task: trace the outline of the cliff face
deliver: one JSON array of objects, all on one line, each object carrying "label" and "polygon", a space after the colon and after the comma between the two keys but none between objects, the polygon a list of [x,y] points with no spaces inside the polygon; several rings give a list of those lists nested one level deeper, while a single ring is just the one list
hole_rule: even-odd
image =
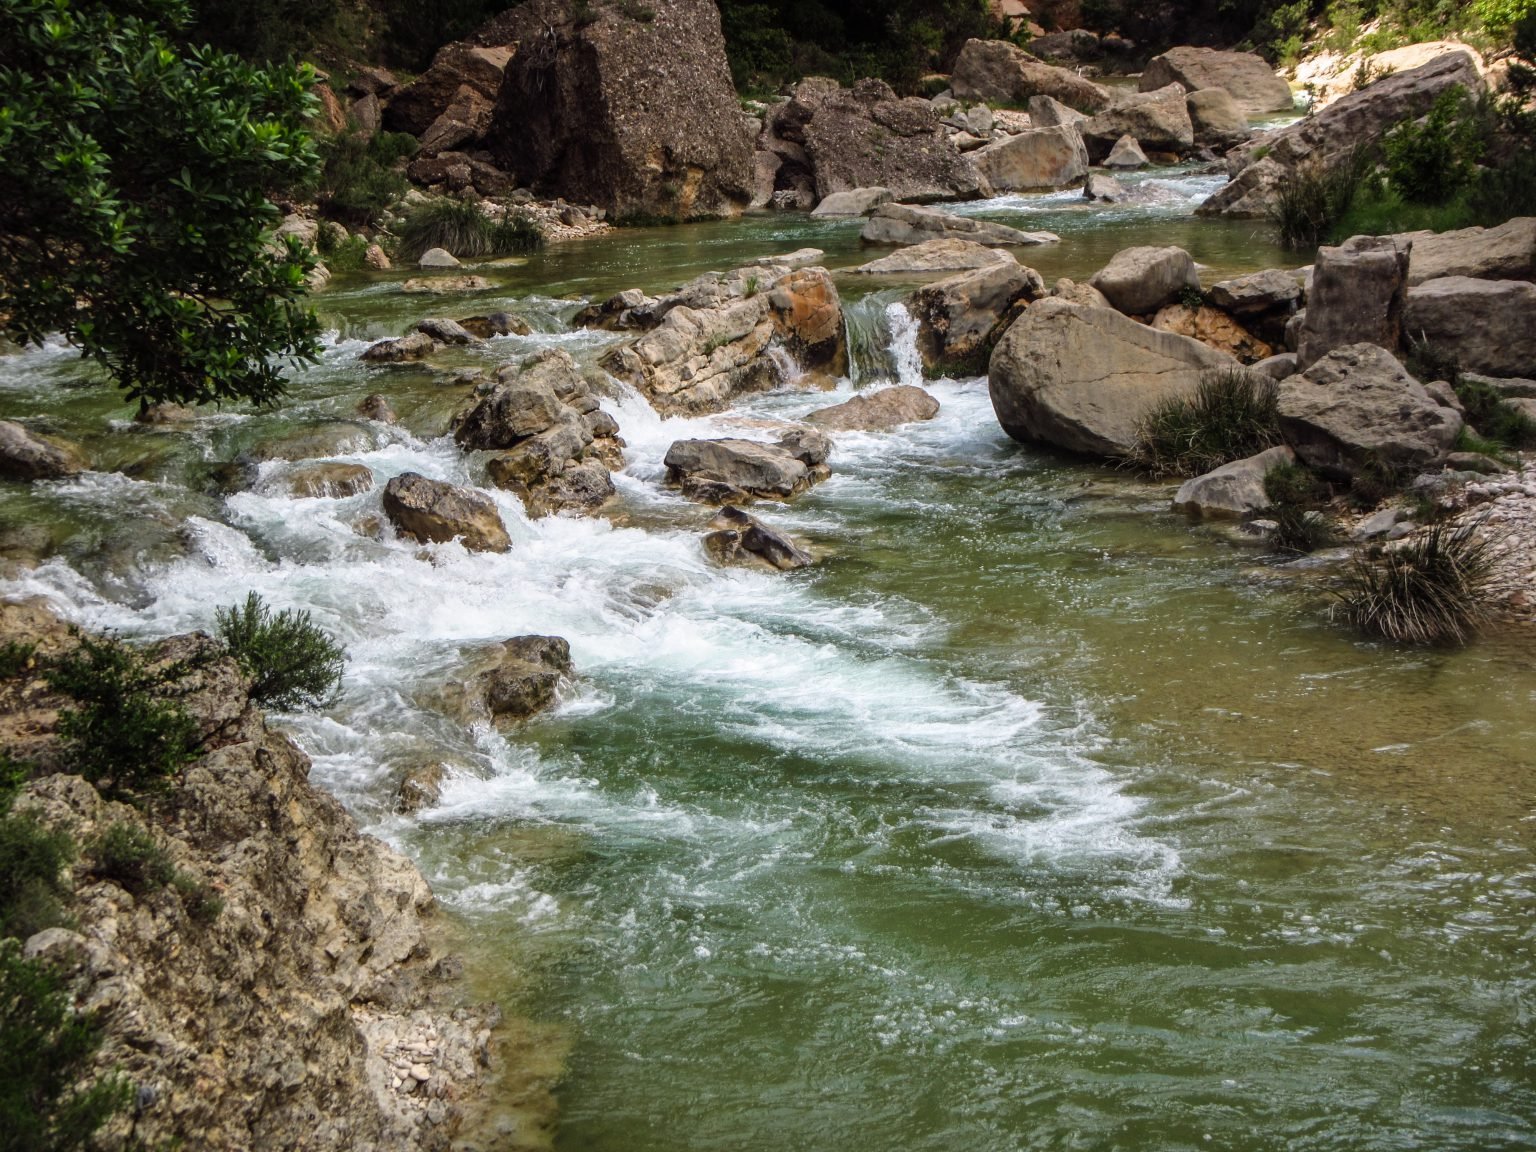
[{"label": "cliff face", "polygon": [[[25,942],[26,954],[51,960],[71,977],[78,1006],[95,1014],[105,1034],[97,1068],[126,1075],[135,1087],[135,1106],[112,1123],[109,1146],[131,1135],[151,1147],[169,1141],[200,1149],[446,1149],[487,1070],[495,1007],[459,1004],[456,962],[435,950],[432,893],[411,862],[359,830],[347,811],[308,781],[309,759],[249,703],[239,671],[221,656],[196,672],[184,703],[201,728],[207,750],[148,819],[134,808],[105,800],[80,776],[50,775],[30,783],[16,804],[85,844],[112,823],[150,830],[180,874],[208,885],[223,903],[216,916],[196,916],[171,887],[135,894],[76,865],[70,928],[50,928]],[[5,743],[46,764],[58,702],[35,680],[7,691],[0,726]],[[70,643],[62,626],[35,605],[0,605],[0,640],[38,641],[42,652]],[[165,642],[164,655],[178,658],[208,650],[212,641],[196,635]]]}]

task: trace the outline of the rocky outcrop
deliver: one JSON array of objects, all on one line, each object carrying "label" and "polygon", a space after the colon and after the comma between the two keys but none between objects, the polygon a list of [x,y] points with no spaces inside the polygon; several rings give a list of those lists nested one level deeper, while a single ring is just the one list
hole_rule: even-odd
[{"label": "rocky outcrop", "polygon": [[[779,387],[789,382],[794,372],[838,374],[847,358],[841,303],[829,274],[822,268],[744,267],[723,275],[711,272],[657,302],[646,318],[660,317],[653,330],[608,352],[601,362],[606,371],[638,388],[663,413],[696,413],[723,410],[739,395]],[[776,348],[786,355],[771,355]]]},{"label": "rocky outcrop", "polygon": [[882,275],[929,275],[983,268],[1015,259],[1006,249],[991,247],[971,240],[953,239],[933,239],[902,248],[888,255],[849,270],[853,274]]},{"label": "rocky outcrop", "polygon": [[1295,461],[1295,453],[1290,447],[1282,445],[1268,449],[1256,455],[1220,466],[1213,471],[1186,481],[1178,490],[1173,501],[1173,509],[1198,518],[1244,518],[1263,511],[1271,505],[1263,481],[1270,470]]},{"label": "rocky outcrop", "polygon": [[1193,338],[1208,346],[1225,352],[1244,364],[1252,364],[1267,358],[1275,351],[1270,345],[1249,331],[1225,311],[1205,305],[1194,307],[1178,302],[1166,305],[1157,312],[1152,321],[1152,327]]},{"label": "rocky outcrop", "polygon": [[[455,42],[440,48],[427,70],[419,78],[392,95],[383,111],[383,127],[422,138],[454,107],[476,109],[472,114],[482,118],[478,135],[489,126],[490,114],[499,93],[512,49],[504,46],[484,47],[465,42]],[[451,143],[429,148],[433,152],[452,147],[468,138],[467,134]]]},{"label": "rocky outcrop", "polygon": [[1308,301],[1297,350],[1303,370],[1335,348],[1367,341],[1394,352],[1401,346],[1404,297],[1410,254],[1409,246],[1392,237],[1354,237],[1340,247],[1319,247],[1312,273]]},{"label": "rocky outcrop", "polygon": [[1255,118],[1278,112],[1290,111],[1295,105],[1289,85],[1260,57],[1252,53],[1222,51],[1206,48],[1180,46],[1152,59],[1147,65],[1138,83],[1140,90],[1146,93],[1175,83],[1190,93],[1212,88],[1226,90],[1246,117]]},{"label": "rocky outcrop", "polygon": [[813,557],[786,535],[771,528],[759,519],[733,506],[727,505],[709,522],[710,532],[703,541],[706,550],[721,563],[754,563],[782,571],[790,571],[814,564]]},{"label": "rocky outcrop", "polygon": [[1129,135],[1145,150],[1184,155],[1194,147],[1194,128],[1190,117],[1185,90],[1176,83],[1164,87],[1124,96],[1078,125],[1090,158],[1096,162],[1104,160],[1123,136]]},{"label": "rocky outcrop", "polygon": [[400,533],[423,543],[446,543],[458,538],[469,551],[506,552],[512,544],[495,504],[482,493],[427,478],[412,471],[392,478],[387,484],[383,496],[383,510]]},{"label": "rocky outcrop", "polygon": [[1088,156],[1083,140],[1076,127],[1068,125],[1032,129],[1006,137],[977,151],[972,158],[978,170],[996,192],[1032,191],[1064,187],[1075,184],[1086,176],[1088,169]]},{"label": "rocky outcrop", "polygon": [[952,90],[958,99],[1022,105],[1037,95],[1048,96],[1070,107],[1086,113],[1096,112],[1108,106],[1111,98],[1106,90],[1071,71],[1041,62],[1009,42],[971,39],[962,47],[951,73]]},{"label": "rocky outcrop", "polygon": [[479,656],[463,690],[466,718],[487,718],[498,724],[523,722],[553,706],[560,683],[574,674],[574,669],[568,642],[561,637],[528,635],[512,638]]},{"label": "rocky outcrop", "polygon": [[518,46],[508,63],[485,144],[505,173],[541,194],[597,204],[615,217],[658,216],[677,218],[735,214],[753,197],[752,148],[727,65],[718,9],[710,0],[647,0],[644,14],[623,5],[593,5],[582,14],[564,0],[533,0],[499,15],[475,34],[477,43]]},{"label": "rocky outcrop", "polygon": [[624,446],[613,418],[604,412],[568,352],[548,348],[521,362],[501,366],[491,392],[462,413],[453,432],[462,448],[497,452],[485,465],[493,484],[517,494],[533,517],[564,511],[593,512],[616,493],[609,469],[622,466]]},{"label": "rocky outcrop", "polygon": [[1332,350],[1305,371],[1279,382],[1279,410],[1283,436],[1305,463],[1322,472],[1347,479],[1368,469],[1424,469],[1438,465],[1452,448],[1463,424],[1459,414],[1441,405],[1384,348],[1362,342]]},{"label": "rocky outcrop", "polygon": [[1037,300],[1046,294],[1044,280],[1036,270],[1020,265],[1010,254],[1007,259],[975,270],[962,272],[921,288],[907,300],[907,308],[918,324],[917,345],[926,369],[932,374],[979,374],[985,370],[985,360],[1016,304]]},{"label": "rocky outcrop", "polygon": [[77,475],[84,470],[84,463],[75,449],[46,437],[31,432],[17,422],[0,420],[0,479],[29,481],[56,479]]},{"label": "rocky outcrop", "polygon": [[713,440],[686,440],[673,443],[664,457],[668,483],[680,487],[685,497],[705,503],[741,503],[755,498],[785,500],[802,492],[831,474],[825,463],[832,447],[824,434],[808,427],[791,431],[772,444],[732,438]]},{"label": "rocky outcrop", "polygon": [[1492,228],[1475,227],[1441,233],[1415,232],[1396,238],[1413,242],[1407,281],[1410,287],[1434,279],[1456,276],[1493,280],[1536,281],[1536,217],[1518,217]]},{"label": "rocky outcrop", "polygon": [[840,404],[814,411],[806,417],[807,421],[827,429],[857,431],[889,431],[904,424],[931,420],[940,410],[939,401],[921,388],[911,385],[898,385],[858,395]]},{"label": "rocky outcrop", "polygon": [[1104,457],[1125,457],[1135,448],[1137,423],[1154,405],[1169,398],[1193,396],[1205,371],[1236,367],[1234,359],[1189,338],[1152,329],[1112,310],[1074,304],[1054,297],[1032,304],[1001,338],[990,359],[989,388],[994,410],[1005,433],[1022,442],[1049,444],[1075,452]]},{"label": "rocky outcrop", "polygon": [[1427,281],[1407,291],[1403,320],[1404,331],[1415,340],[1426,341],[1434,351],[1453,356],[1464,371],[1498,377],[1515,377],[1528,374],[1536,363],[1536,285],[1524,281],[1479,279],[1456,275]]},{"label": "rocky outcrop", "polygon": [[1027,246],[1059,242],[1059,237],[1049,232],[1027,232],[1004,225],[948,213],[938,209],[902,204],[887,204],[875,210],[861,234],[863,241],[874,244],[911,245],[938,238],[960,238],[988,245],[1008,245]]},{"label": "rocky outcrop", "polygon": [[1117,309],[1131,315],[1150,314],[1176,299],[1186,289],[1200,290],[1199,278],[1192,257],[1182,249],[1174,246],[1162,247],[1138,246],[1119,251],[1104,268],[1096,272],[1089,282]]}]

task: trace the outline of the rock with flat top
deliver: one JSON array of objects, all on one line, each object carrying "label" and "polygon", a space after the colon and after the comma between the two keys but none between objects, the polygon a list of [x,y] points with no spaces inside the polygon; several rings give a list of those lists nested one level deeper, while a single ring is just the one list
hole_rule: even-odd
[{"label": "rock with flat top", "polygon": [[897,385],[858,395],[843,403],[815,411],[806,416],[807,421],[832,430],[869,431],[888,431],[904,424],[929,420],[936,416],[940,408],[939,401],[923,389],[912,385]]},{"label": "rock with flat top", "polygon": [[1090,284],[1104,295],[1115,308],[1130,315],[1148,314],[1175,300],[1186,289],[1200,290],[1200,283],[1193,259],[1185,250],[1174,246],[1162,247],[1138,246],[1117,252],[1109,263],[1090,279]]},{"label": "rock with flat top", "polygon": [[873,275],[917,275],[938,274],[976,269],[1015,260],[1007,250],[968,240],[953,238],[930,240],[899,249],[889,255],[851,269],[851,273]]},{"label": "rock with flat top", "polygon": [[1304,370],[1333,349],[1367,341],[1394,352],[1401,348],[1406,280],[1410,257],[1408,246],[1394,237],[1355,237],[1338,247],[1320,247],[1313,267],[1307,307],[1299,336],[1298,349],[1300,366]]},{"label": "rock with flat top", "polygon": [[1049,232],[1027,232],[1004,225],[953,214],[936,209],[904,204],[887,204],[874,211],[861,234],[863,241],[873,244],[910,245],[933,239],[946,238],[965,239],[988,245],[1030,246],[1059,242],[1059,237]]},{"label": "rock with flat top", "polygon": [[858,217],[867,215],[880,206],[893,200],[895,196],[888,187],[870,187],[832,193],[822,199],[811,213],[813,217],[821,218],[832,217]]},{"label": "rock with flat top", "polygon": [[1281,445],[1247,458],[1222,465],[1213,471],[1187,481],[1180,487],[1173,500],[1173,508],[1198,518],[1243,518],[1263,511],[1271,505],[1264,487],[1264,478],[1271,469],[1295,462],[1295,454],[1290,447]]},{"label": "rock with flat top", "polygon": [[1409,287],[1437,278],[1460,276],[1482,279],[1536,281],[1536,217],[1518,217],[1492,228],[1473,227],[1441,233],[1415,232],[1398,238],[1412,242],[1408,279]]},{"label": "rock with flat top", "polygon": [[816,461],[817,451],[807,451],[803,444],[781,441],[775,445],[733,438],[713,440],[684,440],[673,443],[664,458],[668,483],[680,487],[687,497],[705,502],[725,503],[754,498],[785,500],[801,493],[829,474],[824,464],[825,453]]},{"label": "rock with flat top", "polygon": [[511,548],[511,542],[495,504],[482,493],[427,478],[412,471],[395,477],[387,483],[383,498],[384,511],[399,532],[422,543],[445,543],[458,538],[469,551],[505,552]]}]

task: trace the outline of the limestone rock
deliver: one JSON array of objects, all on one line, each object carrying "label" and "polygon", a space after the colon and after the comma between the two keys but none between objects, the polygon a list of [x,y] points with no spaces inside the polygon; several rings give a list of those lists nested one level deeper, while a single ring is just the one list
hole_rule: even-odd
[{"label": "limestone rock", "polygon": [[1224,311],[1205,305],[1196,308],[1177,302],[1163,306],[1151,321],[1154,328],[1187,336],[1229,354],[1243,364],[1252,364],[1273,355],[1272,347],[1247,330],[1235,319]]},{"label": "limestone rock", "polygon": [[1130,315],[1150,314],[1175,299],[1186,288],[1200,289],[1200,282],[1192,257],[1182,248],[1138,246],[1119,251],[1107,265],[1091,278],[1090,284],[1104,295],[1115,308]]},{"label": "limestone rock", "polygon": [[1125,198],[1125,189],[1113,176],[1102,172],[1090,172],[1086,179],[1084,186],[1084,198],[1090,201],[1097,201],[1107,203],[1115,203]]},{"label": "limestone rock", "polygon": [[1480,279],[1453,275],[1424,282],[1408,290],[1403,318],[1405,331],[1415,339],[1427,341],[1434,350],[1454,356],[1464,371],[1498,377],[1518,377],[1536,367],[1536,285],[1525,281]]},{"label": "limestone rock", "polygon": [[832,193],[821,200],[811,214],[816,218],[835,217],[858,217],[867,215],[875,209],[895,199],[892,190],[884,187],[867,187]]},{"label": "limestone rock", "polygon": [[1088,118],[1086,113],[1076,110],[1048,95],[1036,95],[1029,98],[1027,107],[1031,125],[1036,128],[1042,128],[1065,125],[1069,126],[1078,124]]},{"label": "limestone rock", "polygon": [[1064,277],[1057,280],[1051,291],[1051,296],[1072,303],[1090,307],[1107,308],[1113,307],[1103,293],[1090,284],[1084,283],[1080,284]]},{"label": "limestone rock", "polygon": [[953,238],[929,240],[900,249],[886,256],[849,270],[852,274],[885,275],[923,275],[971,270],[1016,261],[1007,250],[968,240]]},{"label": "limestone rock", "polygon": [[1302,296],[1302,288],[1296,276],[1276,268],[1215,282],[1206,293],[1212,304],[1238,316],[1256,315],[1271,312],[1284,312],[1288,314],[1299,304]]},{"label": "limestone rock", "polygon": [[704,539],[705,548],[722,563],[738,563],[749,559],[781,571],[793,570],[811,565],[814,561],[812,556],[787,536],[771,528],[759,519],[730,504],[721,508],[709,525],[712,531]]},{"label": "limestone rock", "polygon": [[1015,303],[1034,301],[1046,295],[1044,280],[1036,270],[1024,266],[1011,258],[976,270],[961,272],[920,289],[909,298],[906,306],[918,324],[917,346],[928,371],[969,375],[984,372],[985,358]]},{"label": "limestone rock", "polygon": [[1494,228],[1475,227],[1442,233],[1417,232],[1400,238],[1413,242],[1407,281],[1410,287],[1438,278],[1460,276],[1483,279],[1536,281],[1536,217],[1516,217]]},{"label": "limestone rock", "polygon": [[560,682],[574,672],[568,642],[559,637],[530,635],[511,638],[490,655],[490,665],[475,673],[469,683],[469,699],[474,707],[481,708],[497,723],[525,721],[553,705]]},{"label": "limestone rock", "polygon": [[485,277],[474,275],[462,275],[460,276],[438,276],[408,279],[401,286],[402,291],[408,293],[433,294],[451,294],[481,292],[490,290],[496,286]]},{"label": "limestone rock", "polygon": [[1145,154],[1135,138],[1128,133],[1118,139],[1103,161],[1103,167],[1113,170],[1136,170],[1147,166],[1149,162]]},{"label": "limestone rock", "polygon": [[753,266],[768,268],[779,267],[793,269],[808,267],[820,264],[825,256],[825,251],[817,248],[808,247],[777,255],[757,258],[749,262]]},{"label": "limestone rock", "polygon": [[428,334],[419,331],[402,338],[394,338],[378,341],[362,352],[359,357],[363,361],[374,363],[392,363],[423,359],[437,349],[438,345]]},{"label": "limestone rock", "polygon": [[1347,479],[1367,468],[1382,466],[1420,470],[1438,465],[1450,451],[1463,424],[1460,415],[1438,404],[1387,350],[1372,344],[1360,343],[1332,349],[1303,372],[1279,382],[1279,410],[1284,438],[1309,467]]},{"label": "limestone rock", "polygon": [[1102,161],[1125,134],[1133,137],[1142,149],[1184,154],[1192,150],[1194,145],[1194,130],[1189,114],[1185,90],[1176,83],[1161,88],[1123,96],[1079,125],[1091,160]]},{"label": "limestone rock", "polygon": [[1250,368],[1256,373],[1262,373],[1277,381],[1285,379],[1299,371],[1298,356],[1293,352],[1279,352],[1253,363]]},{"label": "limestone rock", "polygon": [[1244,114],[1251,118],[1292,110],[1295,102],[1289,86],[1261,57],[1251,53],[1219,51],[1207,48],[1180,46],[1152,59],[1147,65],[1139,81],[1140,90],[1146,93],[1175,82],[1188,92],[1217,88],[1227,91]]},{"label": "limestone rock", "polygon": [[366,419],[385,424],[393,424],[397,422],[397,416],[387,399],[381,393],[370,393],[359,402],[355,409],[358,415]]},{"label": "limestone rock", "polygon": [[936,416],[940,408],[938,400],[922,389],[912,385],[897,385],[858,395],[840,404],[814,411],[806,417],[807,421],[832,430],[875,431],[888,431],[904,424],[929,420]]},{"label": "limestone rock", "polygon": [[297,498],[345,498],[373,490],[374,481],[371,471],[363,465],[342,463],[321,463],[294,469],[287,477],[287,486],[290,493]]},{"label": "limestone rock", "polygon": [[436,805],[441,798],[441,789],[446,776],[446,766],[440,762],[430,762],[412,767],[403,778],[396,795],[395,812],[402,814],[412,814],[424,808]]},{"label": "limestone rock", "polygon": [[66,478],[84,472],[84,465],[74,448],[30,432],[17,422],[0,420],[0,479],[32,481]]},{"label": "limestone rock", "polygon": [[1341,247],[1319,247],[1312,274],[1308,303],[1297,349],[1303,371],[1334,348],[1367,341],[1394,352],[1401,346],[1405,286],[1410,257],[1409,248],[1394,237],[1355,237]]},{"label": "limestone rock", "polygon": [[1152,407],[1168,398],[1193,396],[1205,371],[1237,366],[1230,357],[1189,338],[1152,329],[1110,309],[1083,306],[1053,297],[1031,305],[1003,335],[991,357],[988,391],[1003,431],[1019,441],[1047,443],[1075,452],[1108,457],[1126,456],[1135,448],[1137,424]]},{"label": "limestone rock", "polygon": [[1059,238],[1050,232],[1027,232],[1004,225],[956,215],[938,209],[891,203],[880,207],[871,215],[860,237],[870,244],[911,245],[927,240],[947,237],[965,239],[988,245],[1010,245],[1027,246],[1059,242]]},{"label": "limestone rock", "polygon": [[472,96],[489,105],[495,102],[512,50],[506,46],[483,47],[457,41],[439,49],[426,73],[390,97],[384,112],[384,125],[391,130],[421,137],[456,103],[463,104]]},{"label": "limestone rock", "polygon": [[489,314],[462,318],[456,322],[461,329],[476,339],[482,340],[509,335],[526,336],[532,334],[532,328],[526,320],[516,315],[502,311]]},{"label": "limestone rock", "polygon": [[988,103],[1022,105],[1036,95],[1049,96],[1074,109],[1091,113],[1108,106],[1111,98],[1106,90],[1071,71],[1042,63],[1011,43],[1000,41],[971,39],[962,48],[950,75],[955,96],[962,100],[980,100]]},{"label": "limestone rock", "polygon": [[1081,136],[1072,124],[1033,129],[1006,137],[976,152],[973,159],[978,169],[996,192],[1030,191],[1065,187],[1083,179],[1088,171],[1088,155]]},{"label": "limestone rock", "polygon": [[483,494],[408,472],[390,479],[383,496],[383,510],[399,532],[422,543],[443,543],[461,537],[465,548],[471,551],[506,552],[512,545],[495,504]]},{"label": "limestone rock", "polygon": [[1190,92],[1186,98],[1186,104],[1194,130],[1195,143],[1200,146],[1224,151],[1246,140],[1249,135],[1248,120],[1231,94],[1224,88],[1209,88]]},{"label": "limestone rock", "polygon": [[378,271],[390,270],[392,263],[382,247],[376,243],[369,244],[364,254],[363,261],[368,268]]},{"label": "limestone rock", "polygon": [[1271,469],[1294,462],[1295,454],[1291,448],[1282,445],[1268,449],[1256,455],[1221,466],[1211,472],[1187,481],[1180,487],[1173,500],[1174,509],[1196,517],[1211,518],[1243,518],[1263,511],[1271,505],[1264,488],[1264,478]]},{"label": "limestone rock", "polygon": [[749,498],[786,499],[801,493],[829,474],[824,464],[828,448],[824,436],[818,444],[781,440],[777,445],[732,438],[713,440],[684,440],[673,443],[666,454],[667,482],[680,487],[688,498],[715,503],[737,502]]},{"label": "limestone rock", "polygon": [[432,248],[423,253],[418,259],[418,266],[422,268],[450,268],[460,266],[460,262],[452,254],[441,248]]}]

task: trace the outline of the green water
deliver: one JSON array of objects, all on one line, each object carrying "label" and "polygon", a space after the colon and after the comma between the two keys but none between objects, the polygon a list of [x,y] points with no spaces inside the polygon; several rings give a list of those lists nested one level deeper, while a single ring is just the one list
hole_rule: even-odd
[{"label": "green water", "polygon": [[[350,645],[347,691],[331,712],[289,721],[325,782],[372,828],[420,860],[463,938],[475,986],[554,1030],[568,1051],[556,1147],[566,1152],[1134,1149],[1508,1149],[1536,1147],[1536,1056],[1531,1039],[1536,897],[1536,644],[1496,633],[1464,652],[1409,652],[1359,642],[1327,622],[1326,565],[1282,565],[1167,513],[1169,488],[1015,446],[995,426],[983,381],[937,382],[940,418],[887,436],[841,436],[828,483],[763,515],[812,542],[823,562],[794,576],[713,569],[696,543],[707,514],[660,488],[660,458],[673,438],[730,431],[730,417],[662,422],[633,399],[613,408],[630,447],[618,508],[604,521],[535,521],[501,500],[515,546],[507,556],[435,555],[353,533],[379,497],[297,502],[280,494],[281,463],[263,465],[255,490],[226,496],[215,467],[252,448],[323,429],[327,457],[472,481],[476,473],[438,433],[463,394],[450,370],[557,341],[588,357],[601,340],[562,335],[576,295],[669,286],[699,271],[813,243],[836,269],[861,262],[856,225],[769,218],[596,238],[490,271],[499,286],[472,306],[401,296],[396,275],[346,282],[322,301],[339,341],[279,416],[219,415],[171,430],[102,424],[109,408],[60,353],[0,358],[0,417],[39,411],[134,472],[0,495],[0,529],[45,533],[43,567],[10,577],[2,591],[48,593],[81,620],[152,634],[201,625],[248,589],[310,609]],[[1216,274],[1285,262],[1251,227],[1195,222],[1177,202],[1103,214],[1054,198],[991,206],[995,218],[1052,228],[1065,242],[1024,256],[1047,276],[1084,277],[1127,243],[1181,243]],[[467,731],[439,715],[431,698],[473,645],[532,630],[569,637],[581,677],[557,713],[516,732]],[[523,310],[541,334],[448,358],[436,369],[361,370],[355,350],[423,315],[495,307]],[[442,806],[414,821],[390,815],[391,790],[406,765],[429,756],[457,766]],[[856,321],[873,333],[894,290],[840,277]],[[792,392],[752,398],[751,415],[799,416],[829,399]],[[391,396],[403,426],[355,424],[350,407],[370,390]],[[509,1147],[530,1140],[509,1102]]]}]

